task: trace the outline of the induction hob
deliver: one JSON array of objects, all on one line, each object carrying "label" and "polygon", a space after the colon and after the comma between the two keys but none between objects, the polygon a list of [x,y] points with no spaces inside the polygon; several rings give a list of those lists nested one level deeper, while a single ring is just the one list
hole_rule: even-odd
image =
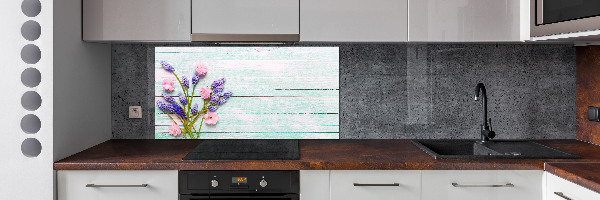
[{"label": "induction hob", "polygon": [[182,160],[298,160],[300,156],[299,153],[298,140],[287,140],[265,139],[238,139],[236,140],[203,140],[198,146],[185,156]]}]

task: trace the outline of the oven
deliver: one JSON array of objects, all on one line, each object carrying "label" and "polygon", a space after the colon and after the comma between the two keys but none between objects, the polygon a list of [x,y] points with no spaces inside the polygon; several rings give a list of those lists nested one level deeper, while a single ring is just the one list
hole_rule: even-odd
[{"label": "oven", "polygon": [[600,28],[600,0],[530,0],[531,4],[531,36],[536,37],[556,35],[599,30]]},{"label": "oven", "polygon": [[299,200],[299,171],[179,171],[179,194],[180,200],[200,200],[211,199],[230,200],[253,199],[284,200]]}]

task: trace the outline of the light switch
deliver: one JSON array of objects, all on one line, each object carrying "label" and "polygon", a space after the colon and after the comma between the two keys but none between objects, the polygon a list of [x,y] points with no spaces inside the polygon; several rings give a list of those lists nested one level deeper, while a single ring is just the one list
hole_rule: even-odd
[{"label": "light switch", "polygon": [[141,106],[130,106],[129,109],[129,118],[142,118],[142,110]]}]

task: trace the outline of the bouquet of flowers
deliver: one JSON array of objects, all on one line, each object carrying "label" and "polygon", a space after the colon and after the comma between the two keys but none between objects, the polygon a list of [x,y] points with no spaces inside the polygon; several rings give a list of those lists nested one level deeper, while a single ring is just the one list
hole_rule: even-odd
[{"label": "bouquet of flowers", "polygon": [[[211,85],[200,88],[200,96],[203,100],[201,109],[198,103],[193,103],[196,87],[201,77],[205,76],[208,71],[206,65],[199,61],[194,64],[195,73],[191,79],[191,92],[190,89],[190,80],[185,76],[179,77],[175,72],[175,68],[170,64],[165,61],[161,61],[160,63],[164,69],[174,75],[174,77],[170,77],[163,80],[162,86],[165,92],[162,95],[164,101],[158,100],[156,102],[157,107],[167,115],[174,124],[169,128],[169,135],[176,136],[182,134],[184,138],[196,139],[200,138],[200,133],[203,123],[210,125],[214,125],[218,122],[219,118],[216,112],[219,107],[228,101],[232,94],[231,91],[224,92],[224,88],[225,78],[220,78],[214,81]],[[175,92],[175,83],[178,82],[183,92],[179,92],[177,96],[170,95]],[[197,129],[195,124],[200,117],[201,123]],[[179,119],[179,125],[175,118]],[[181,128],[183,125],[183,131]]]}]

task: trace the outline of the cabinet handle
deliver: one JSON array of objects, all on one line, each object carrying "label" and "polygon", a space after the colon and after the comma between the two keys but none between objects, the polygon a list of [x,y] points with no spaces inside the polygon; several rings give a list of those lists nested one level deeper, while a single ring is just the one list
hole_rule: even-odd
[{"label": "cabinet handle", "polygon": [[399,183],[387,184],[365,184],[357,183],[353,183],[354,186],[400,186],[400,184]]},{"label": "cabinet handle", "polygon": [[132,185],[102,185],[90,184],[86,184],[86,187],[147,187],[148,185],[148,184]]},{"label": "cabinet handle", "polygon": [[456,183],[452,183],[452,186],[457,187],[513,187],[515,186],[511,183],[509,183],[502,185],[465,185]]},{"label": "cabinet handle", "polygon": [[566,196],[561,192],[554,192],[554,194],[566,200],[572,200],[572,199]]}]

